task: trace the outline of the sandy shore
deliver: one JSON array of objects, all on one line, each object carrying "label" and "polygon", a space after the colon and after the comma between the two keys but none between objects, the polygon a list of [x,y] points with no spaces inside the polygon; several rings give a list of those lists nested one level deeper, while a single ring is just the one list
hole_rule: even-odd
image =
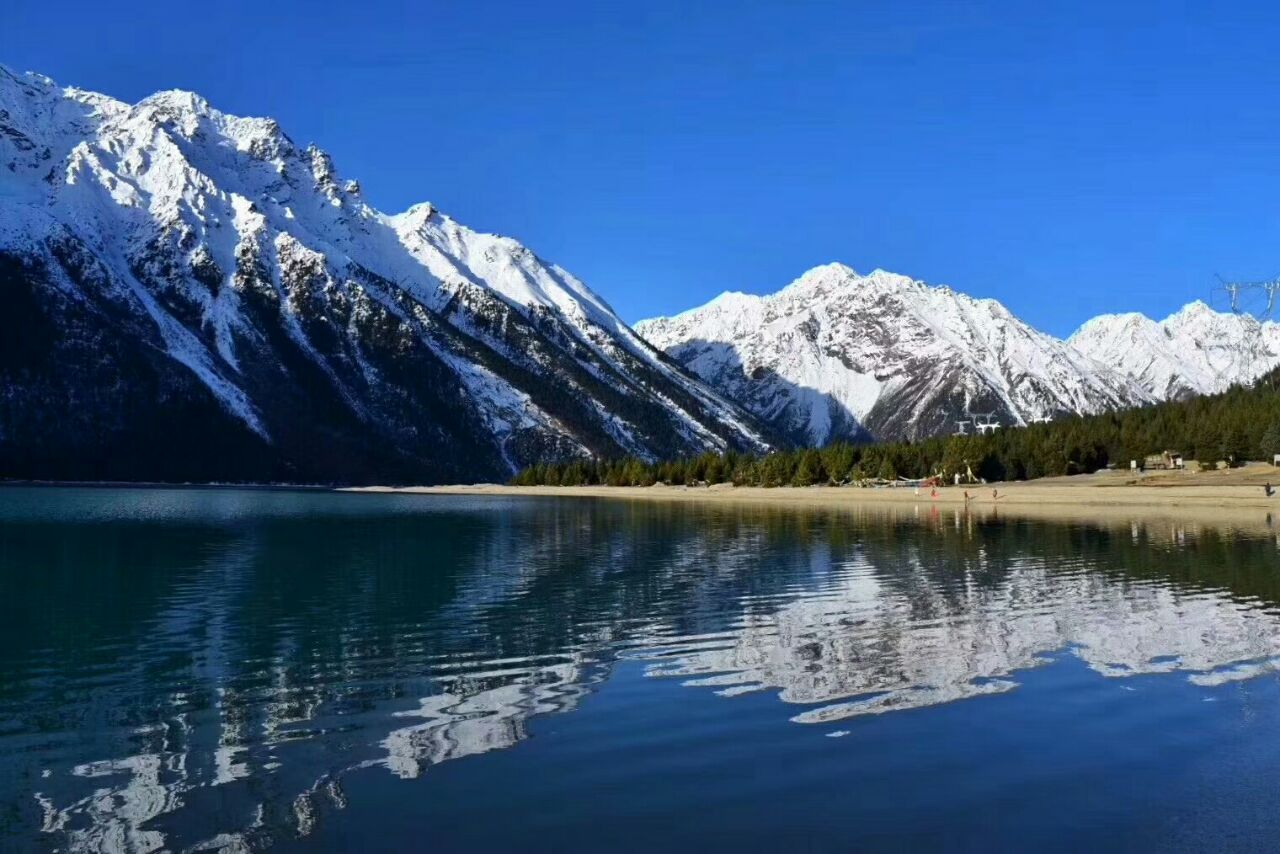
[{"label": "sandy shore", "polygon": [[1117,523],[1132,519],[1202,523],[1227,528],[1271,529],[1273,512],[1280,526],[1280,496],[1266,498],[1263,483],[1280,484],[1280,469],[1265,464],[1232,471],[1195,473],[1158,473],[1136,476],[1124,471],[1032,481],[939,488],[935,497],[930,489],[829,487],[781,488],[735,487],[726,484],[707,487],[659,486],[647,487],[517,487],[489,484],[424,487],[364,487],[356,491],[473,496],[541,496],[714,503],[730,502],[816,508],[881,509],[896,512],[966,512],[983,517],[994,515]]}]

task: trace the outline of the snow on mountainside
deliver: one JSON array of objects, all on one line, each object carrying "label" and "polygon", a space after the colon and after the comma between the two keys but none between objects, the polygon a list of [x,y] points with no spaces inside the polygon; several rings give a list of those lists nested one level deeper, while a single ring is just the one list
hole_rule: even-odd
[{"label": "snow on mountainside", "polygon": [[367,204],[356,182],[342,179],[323,150],[296,145],[273,120],[224,115],[190,92],[162,92],[133,105],[0,68],[0,390],[0,476],[148,479],[425,480],[500,478],[534,459],[585,454],[659,456],[710,449],[762,447],[766,441],[751,417],[675,367],[641,339],[582,283],[511,239],[471,231],[425,203],[390,217]]},{"label": "snow on mountainside", "polygon": [[702,307],[671,317],[640,322],[637,331],[717,389],[775,426],[790,441],[808,444],[843,438],[916,438],[954,431],[956,422],[976,413],[992,413],[1005,426],[1072,413],[1088,413],[1151,401],[1151,395],[1123,376],[1019,321],[1000,302],[978,299],[879,270],[863,277],[841,264],[831,264],[811,270],[778,293],[762,297],[728,292]]},{"label": "snow on mountainside", "polygon": [[1086,322],[1067,342],[1087,356],[1123,372],[1157,398],[1165,399],[1220,392],[1234,384],[1250,382],[1280,364],[1280,325],[1273,321],[1261,322],[1249,315],[1217,312],[1197,300],[1159,323],[1138,313],[1099,316]]}]

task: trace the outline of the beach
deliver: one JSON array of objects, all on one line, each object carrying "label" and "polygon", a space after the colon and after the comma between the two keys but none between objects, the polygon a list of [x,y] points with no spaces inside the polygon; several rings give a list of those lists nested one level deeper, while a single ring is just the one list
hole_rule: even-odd
[{"label": "beach", "polygon": [[872,488],[837,486],[791,487],[736,487],[732,485],[623,487],[599,486],[514,486],[487,484],[408,487],[357,487],[351,491],[472,496],[528,496],[598,498],[640,501],[767,504],[783,507],[870,509],[912,513],[927,512],[968,513],[981,518],[1000,516],[1116,523],[1131,520],[1197,523],[1222,528],[1270,529],[1273,513],[1280,512],[1280,496],[1266,497],[1264,484],[1280,484],[1280,469],[1270,465],[1254,464],[1242,468],[1207,472],[1165,471],[1142,473],[1119,471],[1008,483],[955,485],[936,488],[907,486]]}]

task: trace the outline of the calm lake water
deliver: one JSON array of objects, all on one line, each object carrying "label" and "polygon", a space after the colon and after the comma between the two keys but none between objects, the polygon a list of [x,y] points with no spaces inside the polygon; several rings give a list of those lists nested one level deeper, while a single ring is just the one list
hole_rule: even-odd
[{"label": "calm lake water", "polygon": [[1280,839],[1280,553],[1267,519],[1252,520],[1244,533],[1127,522],[1102,526],[979,519],[923,507],[904,516],[553,498],[501,499],[208,490],[6,489],[0,501],[0,850],[217,850],[984,850],[1276,850]]}]

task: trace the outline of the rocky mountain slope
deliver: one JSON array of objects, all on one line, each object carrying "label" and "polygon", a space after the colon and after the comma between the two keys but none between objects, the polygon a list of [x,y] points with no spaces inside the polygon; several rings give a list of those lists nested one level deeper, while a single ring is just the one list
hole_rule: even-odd
[{"label": "rocky mountain slope", "polygon": [[1217,312],[1197,300],[1159,323],[1138,313],[1099,316],[1087,322],[1067,340],[1077,351],[1126,374],[1156,398],[1166,399],[1221,392],[1233,384],[1250,382],[1280,364],[1280,325],[1273,321],[1261,322],[1250,315]]},{"label": "rocky mountain slope", "polygon": [[957,421],[998,423],[1007,426],[1074,413],[1088,413],[1152,401],[1153,395],[1127,377],[1018,320],[1004,306],[879,270],[863,277],[843,265],[833,264],[813,269],[771,297],[726,293],[704,306],[673,317],[642,321],[635,329],[724,394],[772,424],[792,443],[820,444],[836,439],[912,439],[955,431]]},{"label": "rocky mountain slope", "polygon": [[587,454],[661,456],[729,447],[760,448],[767,438],[749,416],[674,366],[641,339],[588,287],[511,239],[471,231],[425,203],[393,216],[374,209],[319,148],[297,146],[273,120],[227,116],[191,92],[165,91],[133,105],[0,67],[0,433],[0,476],[89,479],[411,481],[502,478],[533,459]]}]

